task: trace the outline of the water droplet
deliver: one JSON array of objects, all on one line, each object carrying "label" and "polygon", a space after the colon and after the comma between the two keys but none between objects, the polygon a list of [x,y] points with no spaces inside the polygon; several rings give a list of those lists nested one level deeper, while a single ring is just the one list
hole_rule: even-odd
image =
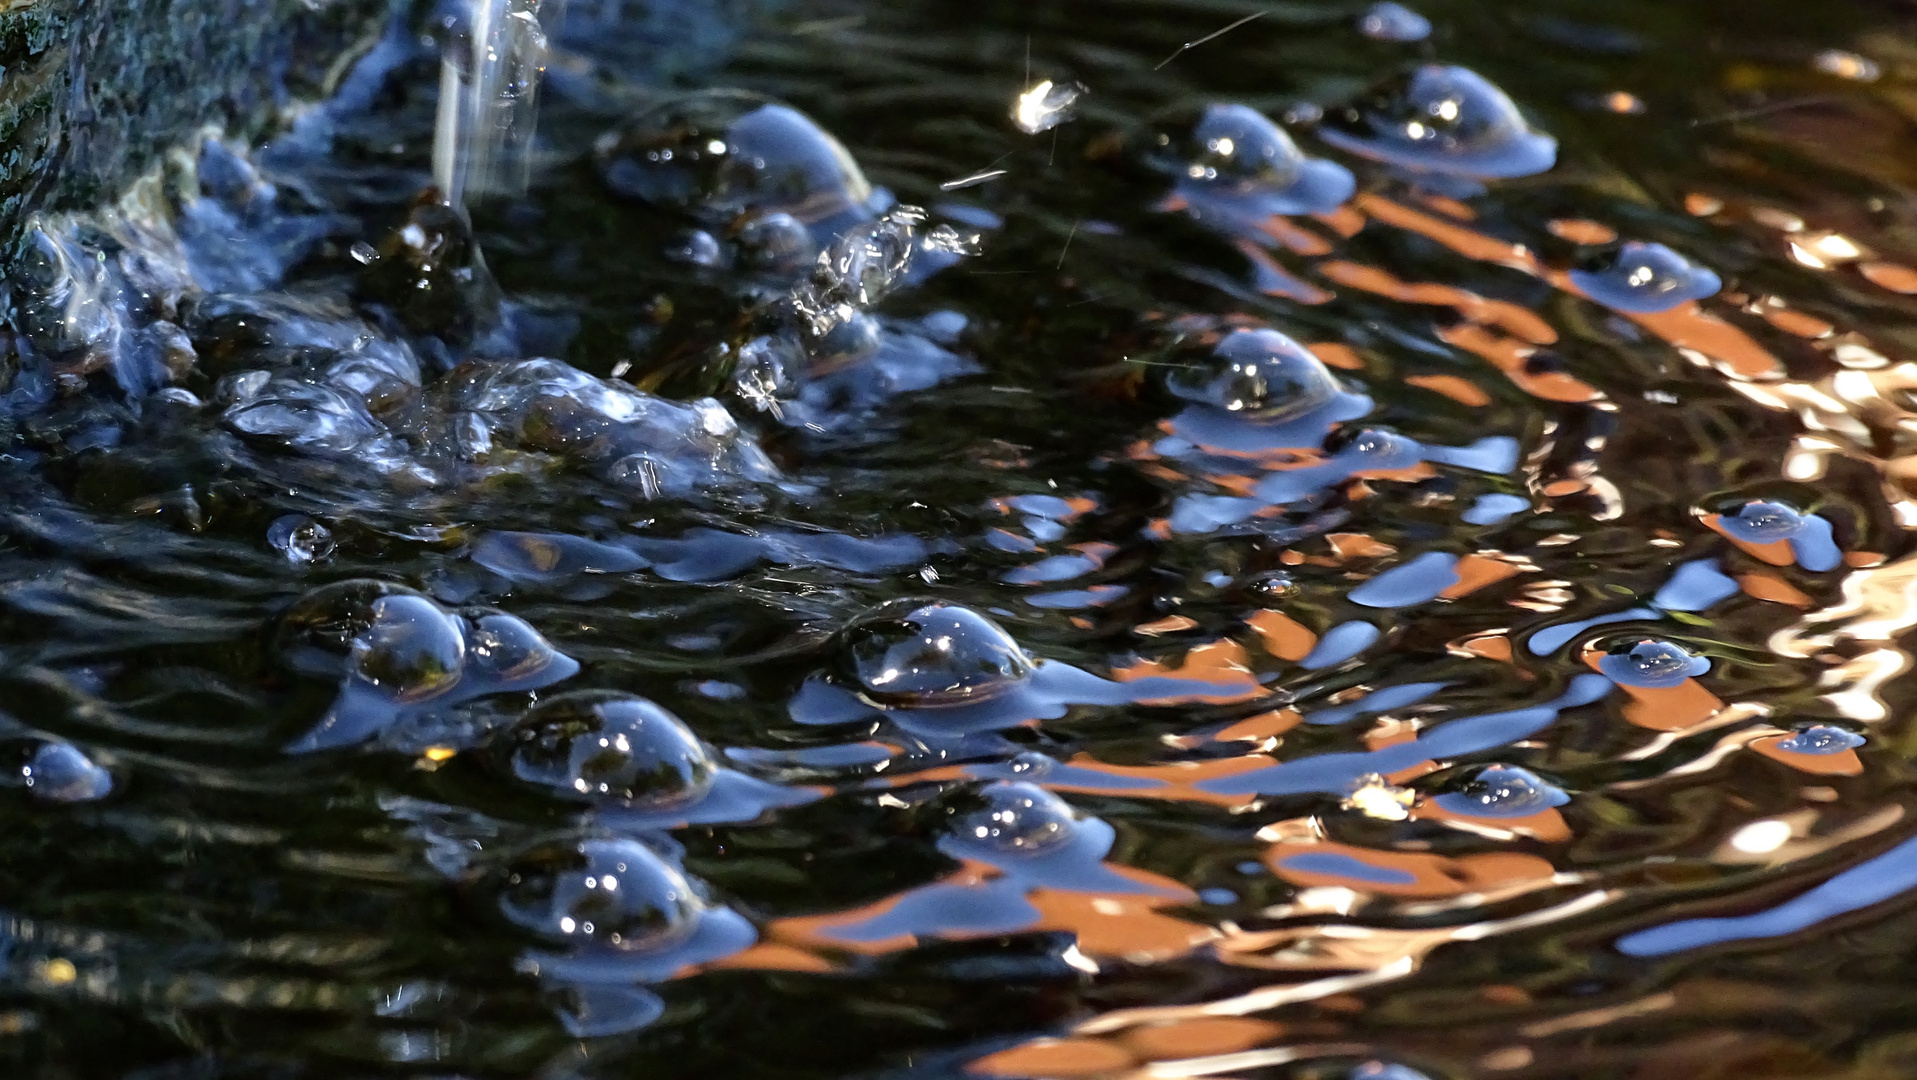
[{"label": "water droplet", "polygon": [[1819,52],[1812,58],[1811,65],[1814,70],[1841,78],[1864,82],[1873,82],[1881,76],[1881,67],[1875,62],[1858,54],[1840,50],[1831,49]]},{"label": "water droplet", "polygon": [[1676,643],[1654,639],[1626,640],[1611,647],[1598,661],[1600,672],[1622,685],[1644,688],[1668,688],[1680,685],[1689,679],[1706,674],[1712,666],[1708,658],[1695,655]]},{"label": "water droplet", "polygon": [[267,535],[268,543],[282,554],[288,561],[297,565],[309,564],[323,560],[332,554],[336,546],[330,531],[319,522],[305,515],[286,515],[275,520],[269,527]]},{"label": "water droplet", "polygon": [[618,800],[653,810],[694,802],[710,790],[717,767],[707,749],[678,718],[650,700],[616,691],[580,691],[552,697],[526,714],[507,735],[511,775],[561,798],[586,801]]},{"label": "water droplet", "polygon": [[963,606],[902,599],[859,617],[844,633],[845,647],[855,678],[871,698],[884,703],[915,707],[954,705],[989,699],[1025,682],[1033,672],[1033,663],[1008,632],[986,617]]},{"label": "water droplet", "polygon": [[1337,399],[1343,391],[1320,359],[1291,339],[1271,329],[1244,329],[1233,331],[1199,364],[1174,370],[1168,378],[1168,389],[1181,398],[1259,420],[1280,421],[1302,416]]},{"label": "water droplet", "polygon": [[1059,84],[1051,80],[1042,80],[1021,93],[1014,101],[1011,117],[1018,129],[1028,135],[1047,131],[1073,118],[1078,100],[1087,91],[1082,85],[1074,83]]},{"label": "water droplet", "polygon": [[425,596],[395,594],[373,601],[370,626],[352,643],[349,664],[351,674],[401,704],[412,704],[445,694],[459,682],[466,655],[466,644],[458,621]]},{"label": "water droplet", "polygon": [[592,838],[544,844],[522,853],[511,862],[498,904],[507,919],[553,945],[584,946],[621,952],[659,952],[685,942],[697,928],[702,909],[683,874],[639,842],[623,838]]},{"label": "water droplet", "polygon": [[734,90],[709,90],[656,105],[600,138],[595,148],[604,182],[618,193],[721,225],[749,212],[781,212],[809,225],[846,216],[865,217],[874,192],[844,145],[804,114],[758,95]]},{"label": "water droplet", "polygon": [[1794,508],[1781,502],[1766,500],[1755,500],[1745,504],[1736,513],[1720,516],[1719,526],[1736,539],[1755,544],[1764,544],[1791,539],[1803,530],[1806,516]]},{"label": "water droplet", "polygon": [[43,743],[21,769],[25,785],[36,798],[58,802],[78,802],[96,800],[109,794],[113,786],[111,774],[96,764],[77,748],[65,743]]},{"label": "water droplet", "polygon": [[975,794],[984,805],[958,814],[949,827],[956,846],[999,855],[1027,855],[1053,850],[1067,843],[1075,834],[1076,816],[1069,804],[1044,789],[1023,781],[1003,781],[989,784]]},{"label": "water droplet", "polygon": [[1573,284],[1590,298],[1615,310],[1637,314],[1651,314],[1667,311],[1683,303],[1711,296],[1721,289],[1721,280],[1714,272],[1698,266],[1663,244],[1632,241],[1623,244],[1607,257],[1568,274]]},{"label": "water droplet", "polygon": [[1529,127],[1510,98],[1482,76],[1462,67],[1426,65],[1379,83],[1351,105],[1329,112],[1320,133],[1327,142],[1346,150],[1403,167],[1484,178],[1510,178],[1541,173],[1555,164],[1556,140]]},{"label": "water droplet", "polygon": [[1359,29],[1366,36],[1376,40],[1406,42],[1421,41],[1430,35],[1432,28],[1430,20],[1417,12],[1389,0],[1383,0],[1371,6],[1359,20]]},{"label": "water droplet", "polygon": [[1527,817],[1567,803],[1570,797],[1566,792],[1528,770],[1513,766],[1491,765],[1481,769],[1458,789],[1434,797],[1433,802],[1442,809],[1465,816],[1502,818]]},{"label": "water droplet", "polygon": [[1824,724],[1816,724],[1800,728],[1789,738],[1777,744],[1777,748],[1788,752],[1818,755],[1836,754],[1862,745],[1867,741],[1862,735],[1836,726]]}]

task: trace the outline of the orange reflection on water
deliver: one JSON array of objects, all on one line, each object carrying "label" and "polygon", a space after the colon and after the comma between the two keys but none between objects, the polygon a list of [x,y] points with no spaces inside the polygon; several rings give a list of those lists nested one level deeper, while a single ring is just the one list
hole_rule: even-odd
[{"label": "orange reflection on water", "polygon": [[1814,754],[1797,752],[1783,748],[1782,744],[1793,737],[1787,733],[1779,733],[1754,739],[1749,745],[1753,751],[1798,770],[1815,775],[1846,776],[1860,775],[1863,771],[1863,763],[1854,749],[1847,748],[1834,753]]},{"label": "orange reflection on water", "polygon": [[1146,678],[1161,677],[1208,684],[1216,689],[1147,700],[1143,704],[1160,705],[1188,702],[1228,703],[1262,696],[1267,692],[1250,669],[1248,654],[1242,645],[1227,638],[1192,647],[1178,664],[1142,659],[1114,669],[1113,676],[1118,682],[1129,682]]},{"label": "orange reflection on water", "polygon": [[1557,872],[1550,862],[1536,856],[1518,853],[1493,852],[1452,857],[1425,852],[1384,851],[1327,841],[1316,843],[1281,842],[1271,845],[1262,858],[1277,876],[1303,887],[1341,887],[1357,892],[1405,898],[1430,899],[1454,897],[1470,894],[1509,893],[1512,888],[1550,881]]}]

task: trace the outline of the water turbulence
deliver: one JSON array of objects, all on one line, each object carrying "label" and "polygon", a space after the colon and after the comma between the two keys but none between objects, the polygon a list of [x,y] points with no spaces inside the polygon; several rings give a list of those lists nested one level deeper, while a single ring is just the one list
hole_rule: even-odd
[{"label": "water turbulence", "polygon": [[124,190],[33,207],[7,252],[0,378],[0,1062],[29,1077],[608,1077],[701,1070],[797,1077],[1725,1078],[1911,1076],[1912,785],[1917,259],[1910,242],[1911,16],[1886,5],[1390,3],[1230,12],[1175,1],[964,9],[928,3],[539,4],[475,1],[397,12],[323,74],[252,143],[210,128]]}]

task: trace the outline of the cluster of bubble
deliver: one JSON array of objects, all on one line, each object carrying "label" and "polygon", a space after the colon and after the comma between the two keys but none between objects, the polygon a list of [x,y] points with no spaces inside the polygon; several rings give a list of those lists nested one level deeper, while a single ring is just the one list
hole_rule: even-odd
[{"label": "cluster of bubble", "polygon": [[338,695],[318,724],[287,747],[292,753],[309,752],[352,745],[373,737],[403,721],[492,694],[538,689],[569,678],[580,668],[519,617],[491,609],[448,610],[428,596],[395,583],[374,579],[353,579],[321,587],[300,598],[280,617],[275,647],[284,664],[302,674],[338,680]]},{"label": "cluster of bubble", "polygon": [[[845,146],[810,118],[786,105],[742,91],[720,89],[683,95],[654,106],[602,135],[594,148],[600,174],[611,191],[693,222],[673,243],[676,257],[708,267],[738,267],[784,288],[772,314],[777,328],[742,345],[734,360],[734,393],[748,405],[781,418],[812,381],[857,365],[867,368],[866,379],[890,383],[891,392],[921,388],[970,368],[922,337],[919,349],[886,334],[869,312],[887,295],[976,251],[977,235],[946,223],[928,226],[928,214],[918,207],[893,204],[890,194],[871,185]],[[798,424],[818,424],[822,410],[804,407]]]}]

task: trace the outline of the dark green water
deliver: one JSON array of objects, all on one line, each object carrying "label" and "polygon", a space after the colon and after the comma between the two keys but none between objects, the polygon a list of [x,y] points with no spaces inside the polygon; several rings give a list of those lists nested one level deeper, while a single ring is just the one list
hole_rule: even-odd
[{"label": "dark green water", "polygon": [[[1917,622],[1912,546],[1917,70],[1909,9],[1893,3],[1421,3],[1429,36],[1400,42],[1361,33],[1362,4],[650,4],[576,0],[554,32],[527,195],[474,200],[470,229],[428,186],[443,23],[422,9],[272,145],[186,153],[117,208],[42,221],[11,281],[0,422],[0,1064],[37,1078],[971,1076],[1892,1080],[1917,1074],[1910,636]],[[1421,65],[1462,65],[1508,95],[1435,70],[1394,144],[1364,126]],[[1042,79],[1083,92],[1056,127],[1026,135],[1010,112]],[[910,264],[859,278],[815,268],[821,250]],[[714,87],[783,100],[842,142],[855,168],[797,119]],[[1303,172],[1249,109],[1280,123],[1312,163]]]}]

